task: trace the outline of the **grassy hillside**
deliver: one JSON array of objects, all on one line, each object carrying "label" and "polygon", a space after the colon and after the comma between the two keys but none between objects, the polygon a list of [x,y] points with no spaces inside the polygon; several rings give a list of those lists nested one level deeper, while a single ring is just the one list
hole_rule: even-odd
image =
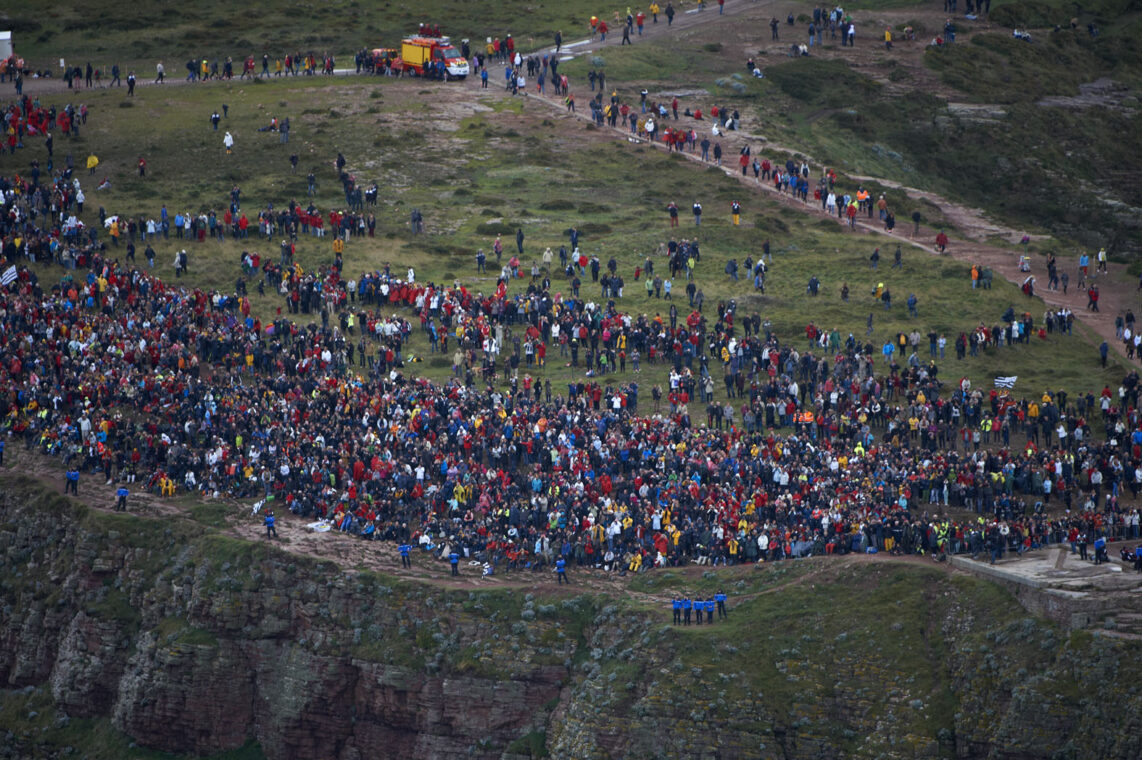
[{"label": "grassy hillside", "polygon": [[249,54],[279,56],[300,52],[331,53],[349,64],[356,49],[392,46],[422,23],[441,24],[444,32],[457,39],[513,35],[522,45],[547,44],[558,29],[569,35],[585,33],[590,15],[601,13],[600,5],[582,0],[477,4],[453,0],[432,0],[425,2],[334,0],[318,3],[270,3],[255,7],[216,0],[174,5],[160,0],[145,0],[132,4],[130,13],[125,13],[122,5],[104,0],[81,2],[68,1],[53,3],[41,14],[30,9],[6,8],[4,28],[13,30],[18,50],[37,66],[55,65],[60,57],[82,64],[89,60],[96,66],[118,63],[150,72],[158,59],[166,62],[169,72],[177,74],[186,58],[224,59],[229,54],[237,61]]},{"label": "grassy hillside", "polygon": [[[1049,338],[956,363],[950,346],[958,332],[996,323],[1009,304],[1040,317],[1046,308],[997,278],[993,290],[971,290],[967,265],[904,246],[904,269],[891,269],[892,241],[848,232],[829,219],[812,217],[742,187],[734,178],[650,148],[618,141],[539,102],[437,88],[409,80],[320,80],[145,89],[131,101],[118,92],[98,91],[86,100],[92,114],[79,139],[57,141],[56,157],[70,151],[79,165],[93,152],[102,160],[96,178],[109,177],[112,189],[90,192],[83,220],[97,226],[100,206],[109,214],[158,217],[159,210],[223,213],[235,184],[242,189],[243,208],[252,216],[269,204],[282,208],[292,198],[306,203],[305,175],[313,170],[318,179],[317,204],[325,209],[345,206],[332,163],[339,150],[361,182],[381,185],[377,238],[352,240],[346,248],[346,269],[354,275],[391,264],[399,270],[414,265],[420,279],[467,282],[477,289],[492,289],[495,276],[476,276],[475,249],[490,251],[495,233],[503,234],[507,262],[518,226],[525,231],[524,271],[548,248],[566,243],[564,231],[573,225],[582,230],[581,246],[605,263],[614,256],[628,285],[618,309],[666,317],[670,302],[648,297],[633,272],[671,236],[663,209],[673,199],[685,210],[694,199],[703,202],[702,255],[695,281],[705,292],[708,315],[733,298],[745,312],[769,318],[778,334],[802,347],[807,322],[864,340],[866,319],[874,314],[873,347],[900,332],[936,330],[949,336],[949,357],[941,366],[944,376],[987,384],[996,374],[1019,375],[1030,389],[1060,388],[1085,392],[1122,379],[1121,367],[1094,372],[1095,349],[1082,335]],[[241,252],[248,249],[276,259],[278,241],[252,237],[190,245],[190,285],[231,291],[241,272]],[[728,259],[758,258],[763,240],[770,239],[775,258],[765,295],[758,294],[747,276],[734,284],[723,272]],[[298,260],[307,271],[332,262],[331,237],[300,239]],[[428,360],[413,371],[440,379],[450,372],[450,356],[431,357],[421,331],[415,331],[410,353]],[[222,128],[236,135],[236,153],[227,157],[207,117],[224,102],[230,109]],[[567,379],[582,377],[554,352],[546,368],[531,373],[551,380],[556,393]],[[20,171],[33,156],[47,162],[42,143],[29,141],[25,153],[0,157],[0,171]],[[158,271],[169,278],[174,251],[188,244],[173,237],[155,243]],[[291,143],[283,146],[274,133],[258,132],[272,116],[292,118]],[[250,283],[255,313],[271,317],[285,302],[275,294],[259,295]],[[408,211],[414,207],[424,212],[428,235],[408,235]],[[897,304],[888,312],[870,294],[879,281],[892,289]],[[665,369],[643,365],[642,386],[665,381]],[[683,319],[688,313],[684,277],[675,282],[675,302]],[[732,199],[743,202],[744,225],[733,228],[728,211]],[[909,319],[903,303],[913,291],[919,298],[919,319]],[[805,287],[813,275],[821,281],[821,296],[808,298]],[[139,179],[133,168],[140,154],[148,159],[148,177]],[[675,237],[693,237],[699,231],[685,218]],[[870,270],[869,255],[879,245],[883,258],[878,272]],[[568,278],[554,271],[553,290],[568,293]],[[598,301],[601,290],[586,277],[583,294]],[[910,209],[907,197],[889,190],[894,207]],[[629,365],[626,374],[606,377],[607,382],[636,379]],[[62,273],[48,266],[40,272],[50,283]],[[301,156],[296,175],[286,160],[292,152]],[[512,290],[525,290],[527,277],[512,282]],[[844,283],[851,289],[848,304],[839,298]],[[927,363],[926,338],[918,357]]]},{"label": "grassy hillside", "polygon": [[[482,759],[513,751],[558,757],[688,756],[694,752],[763,758],[836,756],[948,758],[1017,751],[1020,758],[1129,758],[1140,715],[1138,642],[1065,630],[1026,615],[1015,599],[994,584],[934,566],[871,557],[823,558],[712,570],[694,567],[619,578],[572,567],[571,588],[532,578],[526,590],[498,587],[519,577],[451,582],[443,567],[418,556],[411,574],[396,570],[392,545],[376,544],[375,570],[344,566],[245,541],[172,513],[160,519],[112,514],[79,506],[27,480],[8,478],[0,505],[0,554],[14,571],[0,579],[0,673],[14,689],[0,694],[0,728],[19,757],[67,757],[78,747],[88,758],[175,758],[135,745],[196,747],[217,760],[252,760],[265,757],[321,756],[323,742],[359,746],[379,724],[404,743],[410,732],[428,745],[449,735],[449,721],[404,723],[448,684],[479,698],[459,718],[472,724],[457,746]],[[707,597],[718,589],[729,594],[729,618],[699,627],[670,625],[670,599],[677,595]],[[280,743],[318,718],[323,726],[317,746]],[[1049,711],[1051,721],[1026,721],[1028,709]],[[216,711],[219,731],[202,732]],[[334,720],[353,709],[353,723]]]},{"label": "grassy hillside", "polygon": [[[688,34],[631,48],[605,50],[598,59],[579,59],[567,67],[581,78],[602,62],[611,82],[632,98],[642,86],[665,92],[703,88],[713,100],[753,116],[745,125],[767,140],[807,155],[816,164],[890,180],[966,202],[1011,225],[1055,237],[1044,246],[1064,250],[1105,245],[1117,259],[1134,262],[1142,248],[1142,136],[1134,127],[1142,84],[1142,14],[1129,3],[1109,0],[1084,6],[1075,31],[1068,25],[1075,8],[1061,3],[994,3],[990,23],[957,19],[957,43],[940,49],[926,46],[944,24],[931,5],[889,4],[857,13],[863,37],[855,51],[826,36],[809,58],[788,59],[788,40],[801,41],[810,16],[801,15],[795,28],[781,24],[781,42],[759,39],[748,29],[724,25],[710,44],[710,35]],[[748,55],[766,72],[764,81],[753,80],[741,66]],[[896,46],[889,52],[876,40],[886,26],[894,31]],[[1011,27],[1033,27],[1034,42],[1013,39]],[[905,26],[916,29],[916,41],[902,41]],[[1088,21],[1100,27],[1097,38],[1087,32]]]}]

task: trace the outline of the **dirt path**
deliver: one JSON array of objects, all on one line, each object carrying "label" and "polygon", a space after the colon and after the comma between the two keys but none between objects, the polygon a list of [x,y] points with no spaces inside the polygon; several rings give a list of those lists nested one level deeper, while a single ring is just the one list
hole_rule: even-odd
[{"label": "dirt path", "polygon": [[[872,182],[897,189],[933,204],[955,227],[960,236],[952,239],[946,254],[967,264],[980,264],[1019,287],[1030,273],[1036,278],[1035,293],[1049,309],[1066,306],[1128,365],[1142,366],[1142,361],[1126,359],[1122,344],[1115,336],[1114,317],[1137,304],[1139,286],[1123,264],[1110,263],[1107,273],[1088,279],[1100,289],[1100,312],[1087,311],[1087,293],[1078,291],[1077,252],[1058,249],[1059,269],[1072,275],[1069,293],[1047,290],[1046,262],[1039,256],[1031,256],[1031,272],[1019,271],[1020,250],[1018,244],[1025,232],[988,218],[986,211],[952,201],[936,193],[877,177],[849,174],[850,180]],[[854,11],[854,17],[864,37],[856,48],[814,47],[814,54],[828,58],[841,57],[858,69],[874,69],[881,73],[877,80],[891,84],[875,61],[883,56],[882,47],[869,39],[874,29],[919,21],[934,29],[942,26],[944,15],[936,9],[909,9],[894,11]],[[723,170],[753,192],[766,194],[788,207],[823,218],[831,218],[815,202],[804,203],[741,174],[735,161],[741,148],[746,145],[773,158],[774,152],[803,156],[817,167],[821,166],[804,149],[772,143],[747,120],[740,131],[723,132],[719,138],[724,150]],[[789,11],[803,12],[803,8],[774,2],[756,3],[727,1],[726,16],[740,16],[733,20],[710,12],[691,13],[675,21],[674,27],[683,29],[703,24],[714,26],[732,24],[760,30],[772,14],[783,20]],[[895,233],[888,233],[878,219],[863,217],[857,220],[854,232],[885,239],[936,257],[934,241],[939,229],[922,223],[916,233],[910,219],[899,219]],[[922,62],[926,41],[921,39],[895,45],[893,59],[904,66],[920,87],[947,99],[956,96]],[[563,118],[590,121],[589,110],[567,113],[561,98],[531,94],[526,99],[557,109]],[[966,42],[974,34],[993,29],[987,22],[967,22],[959,17],[957,41]],[[766,51],[784,57],[794,32],[782,22],[783,41],[762,43]],[[605,44],[585,39],[568,44],[576,56],[599,51],[612,43],[610,39]],[[608,129],[616,139],[634,140],[666,151],[663,143],[633,139],[627,127]],[[509,97],[501,88],[479,90],[483,96]],[[709,166],[695,153],[683,153],[686,159]],[[653,39],[666,31],[659,27],[643,37]],[[991,243],[998,238],[1013,246],[1008,249]],[[1021,299],[1016,308],[1026,309],[1032,303]],[[1045,236],[1031,235],[1031,240],[1042,240]],[[798,26],[795,34],[803,34],[805,28]],[[1091,251],[1092,269],[1096,251]],[[837,219],[840,228],[848,226]],[[469,86],[479,88],[475,80]]]},{"label": "dirt path", "polygon": [[[334,563],[346,572],[373,571],[446,589],[461,590],[486,589],[541,590],[545,593],[576,595],[584,593],[622,594],[647,604],[670,605],[670,593],[632,590],[631,583],[637,576],[569,566],[569,584],[558,584],[553,572],[522,570],[483,577],[480,565],[462,562],[459,577],[453,577],[447,564],[417,550],[412,553],[412,569],[403,569],[395,543],[384,541],[367,541],[335,532],[318,533],[306,529],[307,520],[278,511],[279,538],[272,545],[288,553]],[[139,484],[132,484],[128,514],[146,519],[192,518],[190,511],[195,504],[224,504],[229,510],[226,527],[217,529],[242,540],[266,542],[261,514],[254,514],[250,505],[229,498],[216,501],[205,498],[194,500],[184,495],[172,500],[146,493]],[[734,596],[735,603],[786,589],[832,579],[856,564],[892,562],[942,569],[949,572],[959,572],[946,563],[936,564],[925,558],[877,554],[815,559],[813,569],[764,589]],[[62,472],[59,460],[33,452],[15,451],[10,446],[6,463],[0,470],[0,476],[33,478],[47,489],[62,493]],[[97,476],[83,476],[80,483],[80,501],[93,510],[113,513],[117,484],[107,485]],[[710,568],[693,564],[669,570],[696,581]],[[783,567],[788,563],[776,563],[736,566],[738,579],[746,568],[755,573]]]},{"label": "dirt path", "polygon": [[[786,57],[789,44],[804,41],[804,26],[788,27],[784,20],[789,13],[804,14],[805,7],[775,0],[727,0],[722,16],[715,1],[701,11],[680,9],[669,28],[663,15],[656,25],[647,19],[643,34],[631,37],[635,45],[707,25],[713,37],[752,51],[760,45],[767,55],[759,59],[760,65]],[[877,38],[885,26],[920,24],[930,31],[941,28],[945,15],[937,8],[913,8],[894,10],[853,10],[858,29],[858,42],[856,48],[839,48],[829,39],[824,47],[813,47],[813,54],[826,58],[842,58],[856,69],[905,94],[918,88],[949,100],[958,96],[922,63],[927,37],[923,36],[914,41],[897,41],[891,58],[911,76],[907,85],[890,81],[882,64],[885,54]],[[1019,272],[1019,251],[988,243],[998,238],[1015,245],[1025,233],[989,219],[985,211],[954,202],[930,191],[904,186],[889,179],[852,174],[849,178],[899,188],[911,196],[931,202],[963,236],[952,241],[947,254],[966,263],[979,263],[1016,285],[1021,285],[1028,273]],[[1065,306],[1126,361],[1121,344],[1115,337],[1114,316],[1138,304],[1138,284],[1122,264],[1110,264],[1108,272],[1096,279],[1101,295],[1101,312],[1086,311],[1086,293],[1047,291],[1045,265],[1039,257],[1032,257],[1030,274],[1036,277],[1036,293],[1050,309]],[[858,233],[883,237],[935,256],[933,241],[938,230],[923,224],[914,237],[910,220],[898,219],[897,234],[888,234],[876,220],[863,219],[855,225]],[[817,167],[821,166],[803,149],[769,142],[760,129],[746,122],[742,131],[727,132],[720,138],[726,156],[735,157],[742,146],[749,144],[755,150],[802,155]],[[600,52],[621,44],[621,25],[606,19],[612,28],[605,43],[589,39],[570,40],[563,45],[562,59]],[[740,177],[735,165],[722,167],[751,191],[767,193],[783,204],[811,215],[826,216],[817,205],[801,203],[774,191],[771,186]],[[31,94],[69,91],[62,79],[25,80],[25,91]],[[969,21],[957,17],[958,42],[967,42],[973,34],[993,29],[986,21]],[[441,91],[444,97],[470,97],[479,87],[478,77],[471,77],[466,86],[449,86]],[[156,87],[190,85],[184,78],[170,77],[165,85],[154,85],[150,75],[141,74],[137,89],[143,94]],[[567,115],[560,99],[531,94],[527,101],[545,103],[568,118],[589,119],[586,114]],[[1061,270],[1070,271],[1072,283],[1077,283],[1077,252],[1060,250]],[[771,41],[767,22],[772,16],[781,20],[779,41]],[[480,91],[480,96],[508,97],[499,87]],[[612,137],[630,139],[627,129],[614,129]],[[338,76],[355,75],[353,69],[337,69]],[[702,163],[695,154],[683,153],[687,159]],[[540,48],[539,52],[554,53],[553,47]],[[84,89],[72,90],[80,98]]]}]

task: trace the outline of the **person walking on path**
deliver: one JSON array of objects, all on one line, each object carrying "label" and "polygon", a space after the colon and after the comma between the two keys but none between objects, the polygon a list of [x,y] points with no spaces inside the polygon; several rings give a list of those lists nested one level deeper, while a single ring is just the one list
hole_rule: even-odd
[{"label": "person walking on path", "polygon": [[945,253],[949,241],[946,233],[942,230],[940,230],[936,237],[935,242],[937,250],[941,253]]}]

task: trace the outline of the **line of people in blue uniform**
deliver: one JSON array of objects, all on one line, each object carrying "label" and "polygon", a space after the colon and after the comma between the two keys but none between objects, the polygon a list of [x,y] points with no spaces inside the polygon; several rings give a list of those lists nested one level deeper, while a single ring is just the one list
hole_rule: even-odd
[{"label": "line of people in blue uniform", "polygon": [[674,598],[672,602],[673,624],[691,625],[692,612],[696,625],[701,625],[703,621],[703,613],[705,613],[706,624],[714,624],[715,610],[719,619],[724,619],[728,617],[726,606],[727,595],[722,591],[718,591],[716,594],[704,600],[699,598]]}]

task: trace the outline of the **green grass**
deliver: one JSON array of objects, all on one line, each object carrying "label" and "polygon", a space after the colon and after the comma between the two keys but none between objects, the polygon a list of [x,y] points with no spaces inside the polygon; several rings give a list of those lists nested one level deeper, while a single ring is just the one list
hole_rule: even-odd
[{"label": "green grass", "polygon": [[[905,270],[889,270],[891,242],[849,233],[827,220],[784,208],[741,187],[734,179],[643,146],[596,140],[581,122],[552,121],[558,112],[516,99],[497,111],[504,101],[488,97],[457,120],[453,107],[421,98],[421,83],[388,80],[377,85],[354,81],[273,83],[260,87],[229,85],[145,90],[133,109],[116,110],[119,93],[96,93],[91,100],[93,116],[81,139],[60,148],[80,157],[96,150],[114,189],[91,193],[84,219],[93,224],[100,204],[110,213],[155,216],[164,200],[170,210],[224,210],[230,187],[241,185],[245,210],[305,198],[304,175],[312,168],[318,175],[320,208],[341,206],[330,162],[339,150],[346,154],[350,168],[364,183],[376,179],[384,188],[376,239],[353,239],[346,248],[346,271],[415,266],[420,280],[465,281],[477,289],[491,289],[492,279],[475,280],[474,250],[491,248],[491,232],[522,226],[526,234],[524,269],[549,246],[557,250],[571,224],[583,229],[582,248],[605,262],[614,255],[628,284],[620,309],[665,317],[669,304],[648,297],[632,270],[670,234],[662,208],[672,199],[685,207],[695,196],[704,202],[703,257],[696,275],[712,316],[719,301],[737,300],[740,309],[769,317],[780,337],[802,348],[806,322],[862,337],[867,314],[874,313],[874,347],[899,330],[942,331],[951,339],[983,320],[993,325],[1009,303],[1040,317],[1045,307],[1002,282],[989,292],[970,290],[967,266],[904,246]],[[1080,338],[1054,338],[940,366],[945,378],[967,377],[986,386],[996,374],[1018,374],[1029,388],[1056,387],[1085,392],[1120,380],[1121,367],[1091,373],[1095,350]],[[190,248],[190,286],[232,290],[243,248],[276,258],[276,243],[255,238],[191,244],[173,239],[155,243],[159,273],[170,277],[169,262],[178,247]],[[421,143],[448,154],[449,160],[408,165],[400,141],[374,146],[376,131],[357,129],[358,123],[401,128],[400,114],[413,105],[424,111]],[[756,298],[747,279],[733,285],[723,273],[725,261],[755,256],[767,236],[776,252],[766,297]],[[427,359],[407,370],[436,380],[449,375],[449,359],[431,356],[426,342],[416,329],[407,353]],[[221,99],[230,105],[229,129],[237,135],[238,151],[228,158],[205,118]],[[547,368],[529,370],[562,394],[567,381],[583,377],[552,349]],[[297,259],[308,272],[332,259],[330,239],[302,238]],[[255,131],[272,113],[295,121],[292,144],[280,145],[275,136]],[[649,406],[649,385],[665,382],[666,368],[644,364],[639,380],[644,410]],[[251,288],[254,313],[270,319],[283,302],[276,294],[259,295]],[[407,209],[422,208],[430,234],[411,239],[406,232]],[[891,288],[899,305],[887,313],[867,295],[880,280]],[[742,199],[746,224],[734,229],[728,221],[729,202]],[[921,319],[908,320],[903,304],[909,292],[918,293]],[[821,279],[823,296],[811,301],[803,295],[810,275]],[[196,518],[208,525],[219,525],[221,509],[201,507]],[[874,274],[868,269],[868,256],[874,246],[881,246],[885,264]],[[131,173],[138,154],[148,156],[148,177],[142,182]],[[304,157],[298,175],[290,174],[286,157],[294,150]],[[636,379],[629,368],[603,378],[607,384]],[[682,317],[688,312],[681,279],[674,288]],[[57,268],[40,267],[46,285],[61,275]],[[10,170],[27,157],[4,157],[0,169]],[[850,303],[841,303],[837,293],[845,281],[851,289]],[[566,293],[569,283],[557,272],[552,289]],[[452,119],[457,131],[435,130],[430,126]],[[362,104],[382,102],[380,114],[366,114]],[[687,238],[696,232],[685,221],[676,234]],[[583,294],[597,300],[598,288],[587,282]],[[908,208],[904,195],[891,195],[893,202]],[[512,282],[512,290],[523,290],[527,279]],[[332,109],[344,115],[336,121],[326,117]]]},{"label": "green grass", "polygon": [[16,49],[36,67],[57,67],[59,56],[81,66],[88,61],[107,70],[114,63],[137,67],[144,76],[154,77],[154,62],[164,60],[169,75],[185,76],[184,61],[193,57],[222,61],[228,55],[233,57],[238,75],[244,56],[254,54],[260,71],[263,51],[273,57],[296,53],[335,54],[339,66],[351,65],[356,49],[397,46],[402,37],[415,32],[419,22],[440,23],[443,31],[457,41],[466,37],[479,44],[488,36],[506,37],[510,32],[522,49],[551,44],[556,30],[562,30],[567,42],[587,32],[587,21],[592,13],[603,15],[598,5],[581,0],[529,4],[512,0],[492,5],[464,3],[459,0],[435,0],[415,5],[397,3],[390,0],[373,3],[356,0],[333,0],[318,4],[271,4],[257,8],[257,23],[251,23],[249,8],[215,0],[178,5],[152,0],[143,0],[133,5],[129,15],[109,0],[64,0],[37,14],[29,10],[10,12],[4,26],[14,31]]},{"label": "green grass", "polygon": [[225,527],[228,523],[228,518],[234,516],[235,512],[232,506],[216,502],[192,504],[189,508],[189,512],[192,519],[207,526],[217,528]]},{"label": "green grass", "polygon": [[804,562],[793,562],[762,565],[741,565],[700,573],[685,573],[678,570],[667,570],[641,573],[630,582],[631,589],[643,593],[674,596],[681,595],[696,595],[705,598],[721,590],[733,597],[754,594],[788,583],[817,568],[816,564]]},{"label": "green grass", "polygon": [[532,731],[509,744],[506,751],[512,753],[519,755],[536,758],[548,757],[549,753],[546,744],[546,732],[542,731]]}]

